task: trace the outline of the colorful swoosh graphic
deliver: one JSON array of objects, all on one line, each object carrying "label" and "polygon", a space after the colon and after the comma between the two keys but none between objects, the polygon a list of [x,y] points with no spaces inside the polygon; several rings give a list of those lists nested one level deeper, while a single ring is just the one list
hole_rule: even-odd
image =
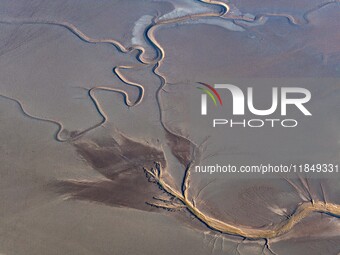
[{"label": "colorful swoosh graphic", "polygon": [[[213,101],[216,106],[217,104],[217,102],[215,96],[214,98],[214,94],[217,98],[221,106],[223,105],[222,99],[221,98],[219,94],[214,87],[210,85],[202,82],[197,82],[200,84],[208,88],[209,89],[206,89],[198,87],[197,88],[205,92]],[[214,93],[211,93],[212,92]]]}]

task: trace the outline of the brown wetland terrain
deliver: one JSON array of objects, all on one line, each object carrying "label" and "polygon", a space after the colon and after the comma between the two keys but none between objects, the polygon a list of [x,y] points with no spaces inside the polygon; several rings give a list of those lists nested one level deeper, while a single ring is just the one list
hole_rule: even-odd
[{"label": "brown wetland terrain", "polygon": [[[219,163],[232,165],[325,163],[340,164],[340,94],[339,90],[340,72],[340,2],[316,0],[281,1],[219,0],[30,0],[0,0],[0,193],[0,255],[67,254],[197,254],[277,254],[340,254],[340,173],[276,175],[265,176],[197,173],[194,167]],[[250,86],[263,92],[254,103],[265,109],[270,87],[305,87],[313,95],[308,107],[314,116],[301,116],[301,112],[291,110],[290,117],[299,120],[299,126],[292,128],[272,127],[250,128],[213,128],[200,113],[201,91],[196,89],[202,84],[236,84],[243,90]],[[231,107],[230,97],[222,102]],[[209,110],[216,109],[210,101]]]}]

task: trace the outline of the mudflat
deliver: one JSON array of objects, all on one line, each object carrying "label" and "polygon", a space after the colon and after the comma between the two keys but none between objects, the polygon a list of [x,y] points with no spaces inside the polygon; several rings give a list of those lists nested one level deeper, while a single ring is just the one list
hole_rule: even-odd
[{"label": "mudflat", "polygon": [[[274,175],[207,173],[195,171],[195,166],[208,166],[226,163],[236,167],[267,164],[308,165],[339,164],[339,82],[340,74],[339,17],[340,3],[336,1],[286,1],[282,2],[237,0],[233,1],[182,0],[104,1],[0,0],[0,193],[0,254],[160,254],[250,254],[338,254],[340,250],[340,196],[339,173]],[[307,108],[313,113],[310,119],[297,110],[288,113],[300,123],[297,127],[231,128],[223,125],[213,129],[207,117],[200,115],[201,92],[207,89],[209,98],[209,114],[221,114],[222,100],[208,84],[236,84],[244,91],[253,86],[257,108],[268,108],[267,99],[271,97],[272,87],[304,87],[313,94]],[[223,96],[223,105],[232,106],[232,98]],[[230,112],[225,111],[222,116],[230,121]],[[251,118],[252,114],[246,113],[244,118]],[[273,118],[283,117],[275,113]]]}]

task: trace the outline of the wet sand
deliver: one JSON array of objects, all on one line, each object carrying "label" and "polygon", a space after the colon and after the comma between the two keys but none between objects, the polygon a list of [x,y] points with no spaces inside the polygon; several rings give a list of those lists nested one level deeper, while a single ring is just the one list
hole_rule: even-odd
[{"label": "wet sand", "polygon": [[[339,178],[307,178],[300,176],[272,179],[201,175],[193,172],[194,165],[227,161],[237,164],[252,164],[265,161],[273,163],[283,162],[332,160],[339,163],[338,102],[339,63],[338,2],[303,1],[292,6],[287,3],[267,3],[259,5],[248,1],[226,3],[221,1],[156,1],[72,1],[48,2],[1,1],[0,24],[0,74],[1,168],[1,225],[0,254],[158,254],[160,249],[165,254],[337,254],[340,250],[339,242],[340,226]],[[197,102],[195,95],[198,80],[210,83],[228,83],[254,86],[263,91],[274,83],[297,85],[310,89],[315,99],[310,106],[314,115],[312,120],[299,119],[307,128],[298,128],[290,131],[274,129],[250,130],[219,130],[209,134],[209,128],[193,117],[192,112]]]}]

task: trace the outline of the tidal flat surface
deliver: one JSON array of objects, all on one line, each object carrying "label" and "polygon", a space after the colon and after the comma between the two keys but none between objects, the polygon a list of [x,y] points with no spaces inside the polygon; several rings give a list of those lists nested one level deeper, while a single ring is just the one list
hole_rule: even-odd
[{"label": "tidal flat surface", "polygon": [[[315,0],[284,1],[216,0],[109,0],[101,1],[79,0],[0,0],[0,254],[10,255],[31,254],[240,254],[340,254],[340,174],[272,176],[195,173],[196,165],[231,164],[235,165],[311,163],[329,162],[340,165],[340,95],[339,91],[340,73],[340,2]],[[313,94],[307,108],[314,114],[308,119],[298,111],[291,111],[289,117],[299,120],[299,126],[292,128],[213,128],[200,113],[200,82],[211,84],[236,84],[243,90],[253,86],[257,108],[268,108],[271,87],[304,87]],[[210,113],[229,116],[209,102]],[[231,106],[231,98],[225,98],[224,103]],[[245,118],[253,117],[246,112]]]}]

